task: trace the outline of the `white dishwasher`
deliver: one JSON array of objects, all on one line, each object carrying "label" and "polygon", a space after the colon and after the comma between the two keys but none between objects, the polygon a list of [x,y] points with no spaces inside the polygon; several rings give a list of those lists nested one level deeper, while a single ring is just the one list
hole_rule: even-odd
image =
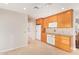
[{"label": "white dishwasher", "polygon": [[51,35],[47,34],[47,43],[53,45],[55,45],[55,35]]}]

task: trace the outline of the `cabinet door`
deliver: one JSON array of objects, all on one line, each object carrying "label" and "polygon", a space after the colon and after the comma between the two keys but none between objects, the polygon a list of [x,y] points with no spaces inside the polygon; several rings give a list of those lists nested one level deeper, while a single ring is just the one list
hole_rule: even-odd
[{"label": "cabinet door", "polygon": [[48,16],[50,17],[45,18],[48,22],[48,23],[52,22],[56,22],[57,20],[57,15],[51,15],[53,16]]},{"label": "cabinet door", "polygon": [[71,37],[69,36],[57,35],[56,38],[56,47],[60,48],[66,51],[71,51]]},{"label": "cabinet door", "polygon": [[71,51],[71,36],[62,36],[61,45],[62,43],[61,48],[67,51]]},{"label": "cabinet door", "polygon": [[58,28],[63,28],[64,26],[64,22],[63,24],[64,20],[64,14],[62,13],[60,14],[58,14],[57,24]]},{"label": "cabinet door", "polygon": [[67,28],[72,27],[73,27],[73,11],[71,10],[64,13],[64,21],[65,27],[69,27]]},{"label": "cabinet door", "polygon": [[59,48],[60,48],[61,44],[60,46],[61,42],[61,38],[60,35],[56,35],[55,38],[55,46]]},{"label": "cabinet door", "polygon": [[46,28],[48,28],[48,22],[45,18],[43,22],[43,27]]},{"label": "cabinet door", "polygon": [[42,42],[47,43],[47,39],[46,30],[45,28],[42,28],[41,39]]},{"label": "cabinet door", "polygon": [[51,16],[44,18],[44,27],[47,28],[49,24],[50,23],[57,22],[57,15],[52,15],[54,16]]},{"label": "cabinet door", "polygon": [[73,14],[73,11],[72,10],[68,10],[70,11],[63,12],[59,14],[58,13],[57,24],[59,25],[56,25],[60,28],[71,28],[73,25],[73,16],[72,18]]},{"label": "cabinet door", "polygon": [[43,25],[43,19],[37,19],[36,22],[37,25]]},{"label": "cabinet door", "polygon": [[39,23],[40,25],[40,20],[38,18],[36,21],[37,26]]}]

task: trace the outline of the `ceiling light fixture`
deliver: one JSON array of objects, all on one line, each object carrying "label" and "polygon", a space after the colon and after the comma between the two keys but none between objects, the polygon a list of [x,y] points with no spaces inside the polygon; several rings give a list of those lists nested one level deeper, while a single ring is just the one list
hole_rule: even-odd
[{"label": "ceiling light fixture", "polygon": [[34,9],[39,9],[39,7],[35,6]]},{"label": "ceiling light fixture", "polygon": [[66,8],[61,8],[64,9]]},{"label": "ceiling light fixture", "polygon": [[26,8],[23,9],[26,10]]}]

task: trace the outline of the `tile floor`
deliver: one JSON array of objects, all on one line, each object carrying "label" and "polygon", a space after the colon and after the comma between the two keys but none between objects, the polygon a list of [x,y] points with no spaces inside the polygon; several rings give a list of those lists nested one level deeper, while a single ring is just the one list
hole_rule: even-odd
[{"label": "tile floor", "polygon": [[7,52],[1,53],[4,55],[79,55],[79,50],[77,48],[77,50],[70,53],[66,52],[54,47],[47,44],[41,42],[37,40],[34,40],[28,43],[28,47],[24,47],[13,50]]}]

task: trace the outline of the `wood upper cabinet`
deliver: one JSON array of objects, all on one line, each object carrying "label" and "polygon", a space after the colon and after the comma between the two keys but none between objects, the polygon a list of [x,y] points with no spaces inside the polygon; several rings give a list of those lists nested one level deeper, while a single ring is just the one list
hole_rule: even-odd
[{"label": "wood upper cabinet", "polygon": [[43,19],[41,18],[37,19],[36,20],[36,24],[44,25],[43,24]]},{"label": "wood upper cabinet", "polygon": [[59,28],[62,27],[60,28],[64,27],[65,24],[63,23],[64,21],[64,13],[60,13],[62,14],[58,14],[57,19],[57,27]]},{"label": "wood upper cabinet", "polygon": [[71,10],[64,13],[64,21],[65,27],[73,27],[73,10]]},{"label": "wood upper cabinet", "polygon": [[53,15],[48,17],[47,18],[48,23],[55,22],[57,21],[57,15]]},{"label": "wood upper cabinet", "polygon": [[51,16],[44,18],[44,26],[46,29],[47,27],[48,29],[49,23],[57,22],[57,15],[52,15],[54,16]]},{"label": "wood upper cabinet", "polygon": [[73,16],[72,18],[73,14],[73,11],[72,10],[68,10],[68,11],[63,12],[59,14],[58,13],[57,20],[57,24],[59,25],[56,25],[60,28],[71,28],[73,25]]},{"label": "wood upper cabinet", "polygon": [[45,19],[44,18],[43,26],[44,28],[48,28],[48,24],[49,24],[47,20]]},{"label": "wood upper cabinet", "polygon": [[66,51],[70,51],[68,52],[72,51],[71,46],[71,36],[58,35],[56,35],[55,43],[56,47],[60,48]]}]

